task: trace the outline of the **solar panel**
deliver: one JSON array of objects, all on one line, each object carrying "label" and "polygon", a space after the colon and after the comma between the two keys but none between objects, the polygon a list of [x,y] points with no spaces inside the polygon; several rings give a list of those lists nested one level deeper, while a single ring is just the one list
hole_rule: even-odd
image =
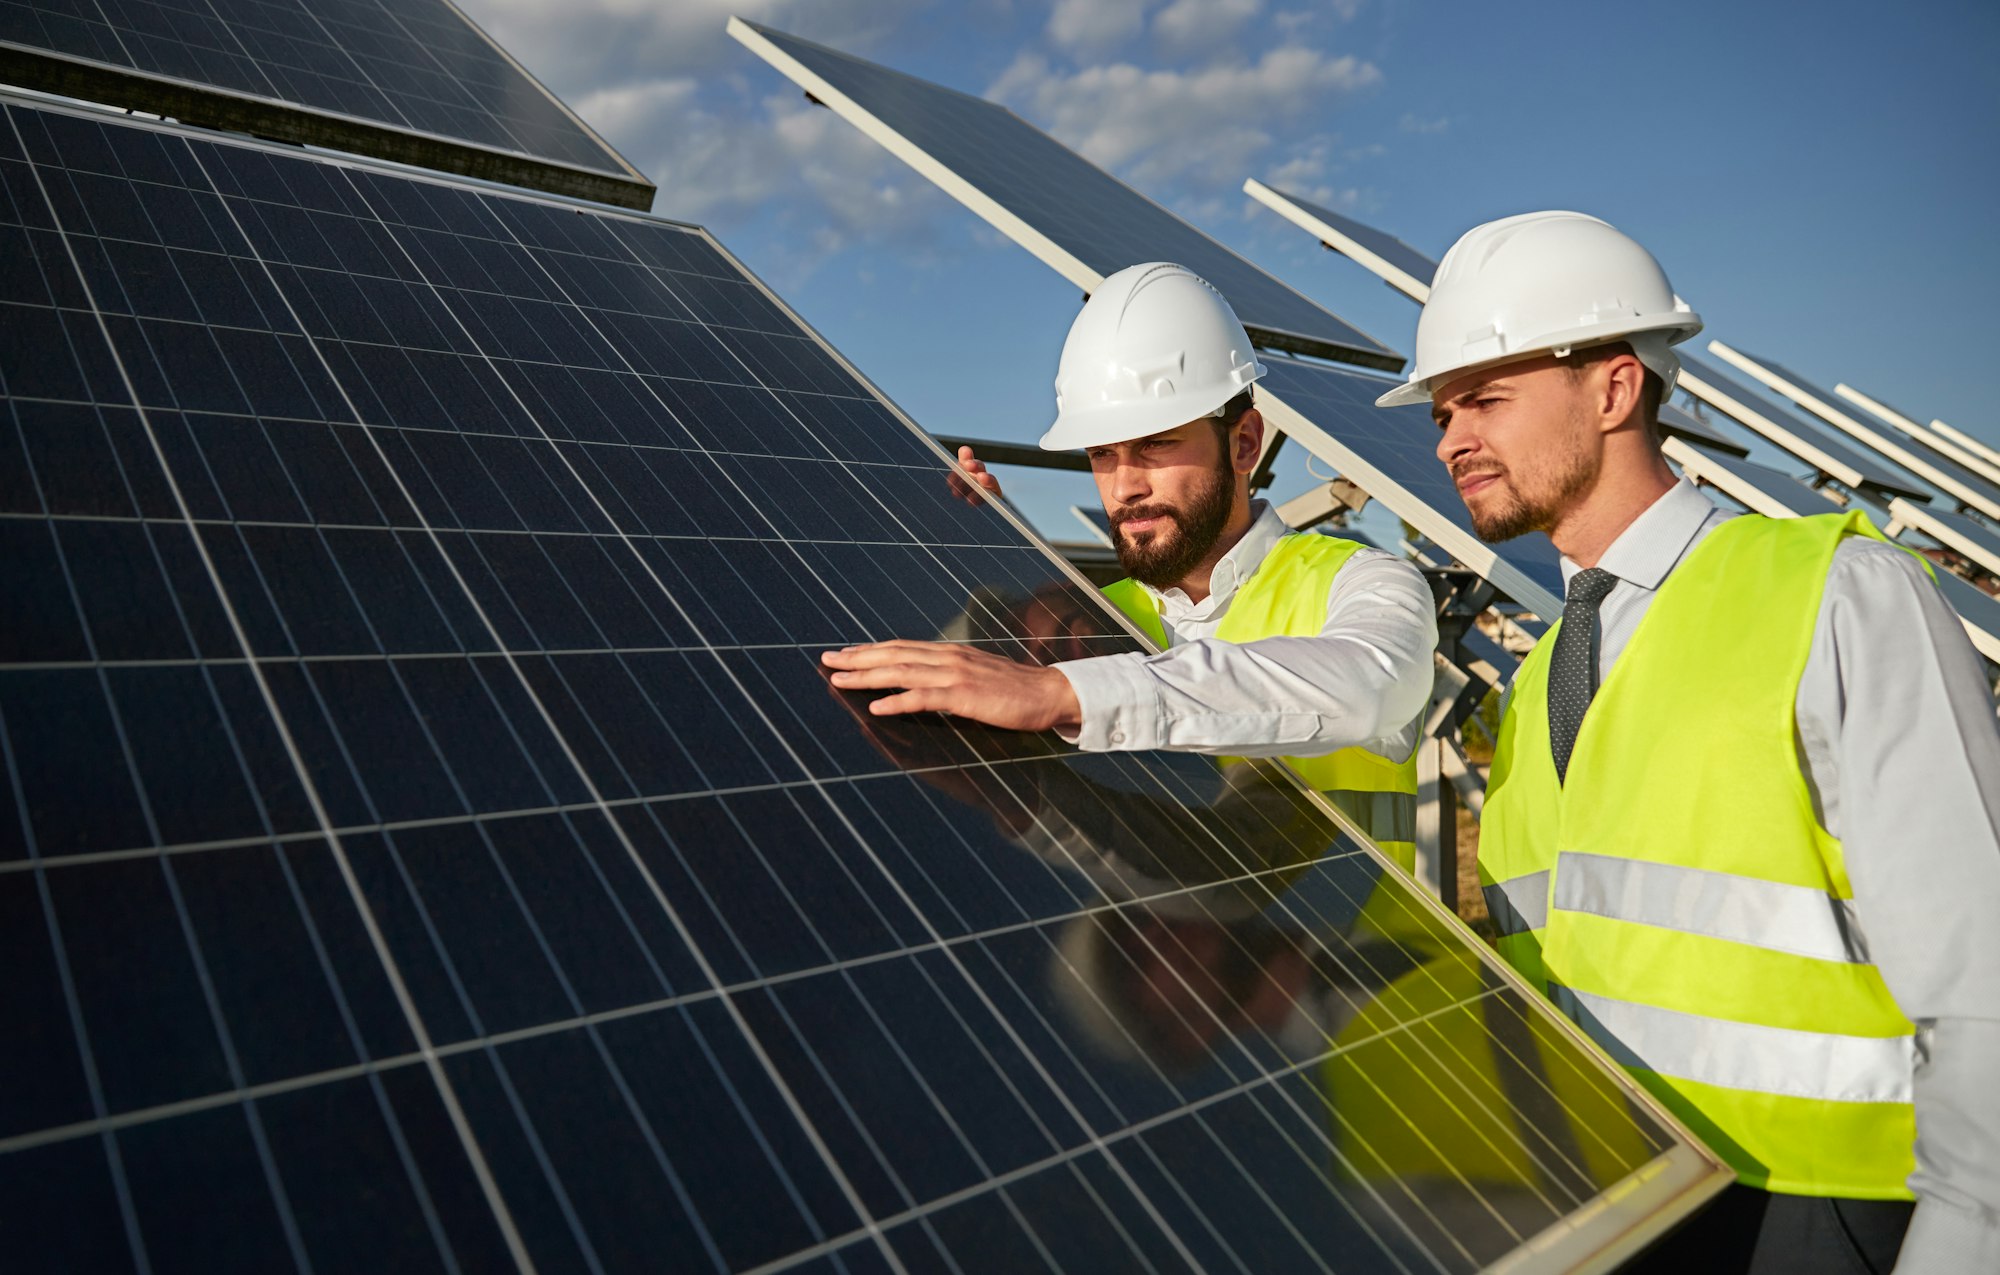
[{"label": "solar panel", "polygon": [[2000,577],[2000,531],[1967,515],[1900,500],[1891,503],[1889,511],[1898,524],[1914,527],[1996,575]]},{"label": "solar panel", "polygon": [[2000,483],[2000,466],[1975,449],[1965,447],[1957,441],[1922,424],[1909,415],[1844,383],[1834,386],[1843,411],[1860,410],[1855,417],[1865,423],[1877,418],[1888,423],[1902,434],[1920,443],[1928,450],[1948,458],[1989,484]]},{"label": "solar panel", "polygon": [[1438,431],[1425,406],[1378,409],[1373,402],[1387,387],[1381,378],[1291,359],[1268,359],[1269,373],[1259,384],[1258,406],[1283,432],[1335,466],[1341,474],[1518,603],[1543,616],[1560,615],[1564,590],[1556,548],[1540,533],[1531,533],[1496,547],[1479,540],[1450,475],[1435,454]]},{"label": "solar panel", "polygon": [[1566,1268],[1628,1254],[1730,1176],[1280,767],[1151,754],[1080,756],[1050,737],[873,716],[822,678],[815,654],[837,643],[950,630],[1025,659],[1138,649],[1116,617],[1003,508],[952,500],[940,451],[698,228],[0,98],[1,349],[0,572],[0,947],[10,992],[0,1037],[0,1167],[8,1264],[41,1269],[1021,1269],[1383,1269]]},{"label": "solar panel", "polygon": [[1930,423],[1930,428],[1941,436],[1951,439],[1975,454],[1985,457],[1990,462],[2000,464],[2000,452],[1984,442],[1958,429],[1939,419],[1933,419]]},{"label": "solar panel", "polygon": [[[1790,476],[1754,463],[1707,452],[1685,443],[1669,442],[1666,450],[1689,478],[1710,485],[1755,512],[1774,517],[1804,516],[1828,512],[1837,507],[1830,497]],[[1959,616],[1973,645],[1990,661],[2000,662],[2000,602],[1951,573],[1937,569],[1933,574],[1942,593]],[[1877,511],[1867,510],[1878,525],[1886,522]]]},{"label": "solar panel", "polygon": [[1816,387],[1780,365],[1740,352],[1718,341],[1709,342],[1710,351],[1768,387],[1782,393],[1883,456],[1889,458],[1948,496],[1990,517],[2000,517],[2000,489],[1941,455],[1919,455],[1865,422],[1859,409],[1840,406],[1842,399]]},{"label": "solar panel", "polygon": [[1840,440],[1823,427],[1809,422],[1795,413],[1777,407],[1692,354],[1682,351],[1680,386],[1708,406],[1750,428],[1781,449],[1850,489],[1926,499],[1932,494],[1919,480],[1890,463]]},{"label": "solar panel", "polygon": [[1317,204],[1271,187],[1250,178],[1244,182],[1243,191],[1316,237],[1322,244],[1356,261],[1420,304],[1428,299],[1429,287],[1438,262],[1393,236]]},{"label": "solar panel", "polygon": [[1309,300],[1040,131],[1003,107],[738,18],[730,19],[729,33],[826,105],[1086,292],[1114,271],[1147,260],[1170,260],[1184,265],[1218,288],[1259,344],[1392,371],[1402,368],[1402,356]]},{"label": "solar panel", "polygon": [[1713,425],[1671,403],[1661,403],[1659,411],[1659,425],[1663,436],[1684,438],[1710,449],[1740,456],[1748,456],[1748,447],[1722,433]]},{"label": "solar panel", "polygon": [[651,205],[654,187],[448,0],[14,0],[0,0],[0,82],[159,114],[186,122],[341,150],[642,209]]}]

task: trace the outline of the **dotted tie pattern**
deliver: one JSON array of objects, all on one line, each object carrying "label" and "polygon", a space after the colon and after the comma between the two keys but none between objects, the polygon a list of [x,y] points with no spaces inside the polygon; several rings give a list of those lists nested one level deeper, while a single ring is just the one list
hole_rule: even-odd
[{"label": "dotted tie pattern", "polygon": [[1598,613],[1601,602],[1617,583],[1617,577],[1601,568],[1587,568],[1569,581],[1563,616],[1551,660],[1548,697],[1550,743],[1560,783],[1564,779],[1583,717],[1598,687]]}]

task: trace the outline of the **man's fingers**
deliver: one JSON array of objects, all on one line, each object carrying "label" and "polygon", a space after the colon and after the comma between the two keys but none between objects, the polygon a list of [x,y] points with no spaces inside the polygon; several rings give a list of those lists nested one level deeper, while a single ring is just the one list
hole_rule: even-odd
[{"label": "man's fingers", "polygon": [[870,702],[868,706],[871,714],[880,716],[932,711],[951,712],[952,697],[944,690],[933,688],[918,688],[879,698]]},{"label": "man's fingers", "polygon": [[959,684],[963,679],[960,670],[942,665],[914,663],[895,663],[861,668],[840,670],[834,674],[832,680],[835,686],[850,690],[935,687]]},{"label": "man's fingers", "polygon": [[823,652],[821,658],[823,663],[833,668],[861,668],[902,660],[930,663],[959,658],[968,653],[965,649],[951,643],[926,642],[904,639],[897,639],[878,643],[865,643]]}]

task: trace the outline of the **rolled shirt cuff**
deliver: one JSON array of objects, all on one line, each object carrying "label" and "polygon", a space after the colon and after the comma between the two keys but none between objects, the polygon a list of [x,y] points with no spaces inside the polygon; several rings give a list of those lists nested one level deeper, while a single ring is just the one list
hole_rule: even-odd
[{"label": "rolled shirt cuff", "polygon": [[1153,677],[1143,667],[1148,656],[1137,651],[1056,663],[1052,666],[1068,679],[1078,699],[1082,724],[1075,737],[1062,736],[1082,750],[1098,752],[1144,750],[1159,748],[1164,740],[1164,710]]}]

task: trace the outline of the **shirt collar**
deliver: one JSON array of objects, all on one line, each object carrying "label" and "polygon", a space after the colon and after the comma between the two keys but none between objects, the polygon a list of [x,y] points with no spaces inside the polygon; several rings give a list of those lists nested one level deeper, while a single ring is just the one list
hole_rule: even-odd
[{"label": "shirt collar", "polygon": [[[1717,508],[1694,484],[1682,478],[1642,513],[1607,548],[1597,565],[1620,579],[1654,591],[1685,553]],[[1560,564],[1565,587],[1582,568],[1564,555]]]},{"label": "shirt collar", "polygon": [[1206,619],[1224,608],[1237,590],[1254,573],[1277,542],[1291,530],[1267,501],[1259,499],[1251,503],[1252,521],[1245,533],[1217,564],[1211,573],[1209,595],[1200,604],[1193,603],[1179,586],[1162,591],[1141,583],[1142,587],[1168,617],[1197,620]]}]

